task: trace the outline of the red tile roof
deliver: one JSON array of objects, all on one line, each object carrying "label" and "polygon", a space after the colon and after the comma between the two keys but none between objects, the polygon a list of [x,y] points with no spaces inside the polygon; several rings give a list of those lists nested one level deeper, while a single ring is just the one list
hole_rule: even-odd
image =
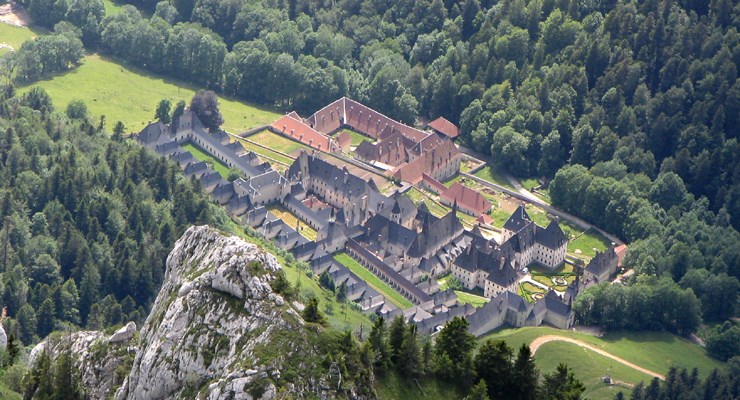
[{"label": "red tile roof", "polygon": [[440,195],[440,197],[450,203],[457,202],[459,208],[468,210],[477,215],[486,213],[491,207],[491,203],[483,196],[478,192],[463,185],[458,182],[456,182]]},{"label": "red tile roof", "polygon": [[435,179],[425,173],[422,173],[422,182],[426,184],[428,186],[434,191],[439,194],[445,192],[448,188],[442,184],[442,183]]},{"label": "red tile roof", "polygon": [[271,130],[284,135],[292,139],[317,149],[321,151],[330,152],[334,150],[329,138],[313,129],[294,116],[295,115],[287,114],[271,124]]},{"label": "red tile roof", "polygon": [[436,147],[432,148],[424,149],[421,155],[394,170],[393,176],[398,179],[415,184],[419,183],[422,179],[422,174],[425,173],[432,177],[437,177],[438,172],[442,170],[448,166],[450,162],[459,163],[458,155],[461,153],[450,140],[446,139],[439,142]]},{"label": "red tile roof", "polygon": [[453,139],[460,135],[460,129],[455,125],[451,122],[443,117],[439,117],[427,125],[434,130],[447,136]]},{"label": "red tile roof", "polygon": [[486,225],[492,225],[493,221],[494,222],[492,218],[487,214],[483,213],[476,218],[476,221]]},{"label": "red tile roof", "polygon": [[417,142],[430,135],[426,133],[401,123],[390,118],[356,101],[342,97],[313,114],[306,119],[307,124],[320,132],[328,134],[337,130],[344,124],[363,134],[376,139],[382,139],[396,132],[400,133],[404,136]]}]

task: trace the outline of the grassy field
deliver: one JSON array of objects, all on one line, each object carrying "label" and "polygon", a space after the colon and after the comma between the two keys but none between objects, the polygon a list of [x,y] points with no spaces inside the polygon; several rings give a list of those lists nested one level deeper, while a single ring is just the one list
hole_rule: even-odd
[{"label": "grassy field", "polygon": [[592,230],[588,230],[574,240],[570,241],[566,250],[570,253],[575,253],[576,249],[580,250],[581,254],[590,258],[594,257],[597,251],[604,251],[611,245],[611,241],[596,231]]},{"label": "grassy field", "polygon": [[296,229],[303,236],[310,240],[315,241],[317,237],[317,231],[308,225],[288,210],[281,206],[277,205],[268,207],[269,211],[276,215],[280,219],[292,228]]},{"label": "grassy field", "polygon": [[294,160],[291,158],[287,157],[275,152],[249,142],[245,140],[239,140],[240,143],[248,150],[255,153],[260,156],[263,160],[271,163],[272,164],[276,161],[283,164],[290,165]]},{"label": "grassy field", "polygon": [[608,373],[614,381],[624,382],[630,385],[634,385],[642,381],[648,384],[653,377],[630,368],[609,358],[570,343],[562,342],[550,342],[541,346],[535,356],[536,363],[542,374],[554,371],[559,363],[566,363],[586,388],[583,397],[594,400],[611,400],[621,390],[628,398],[632,390],[626,385],[607,385],[602,382],[602,377]]},{"label": "grassy field", "polygon": [[[44,33],[44,30],[40,28],[36,28],[18,27],[3,23],[0,23],[0,42],[8,45],[17,50],[26,41],[36,37],[39,35]],[[0,51],[0,55],[5,54],[11,50],[7,48],[2,48]]]},{"label": "grassy field", "polygon": [[478,177],[489,181],[512,190],[516,190],[503,175],[499,172],[491,165],[488,165],[473,174]]},{"label": "grassy field", "polygon": [[210,166],[214,171],[219,173],[223,179],[227,179],[229,174],[229,167],[225,164],[219,160],[213,157],[195,144],[189,142],[180,146],[185,150],[191,153],[194,157],[200,161],[204,162]]},{"label": "grassy field", "polygon": [[[675,335],[663,332],[612,332],[600,337],[593,336],[588,334],[545,327],[526,327],[517,329],[503,329],[483,337],[479,342],[489,339],[504,339],[511,347],[516,348],[525,343],[529,344],[537,337],[545,335],[557,335],[570,337],[583,341],[644,368],[663,374],[667,373],[671,366],[691,368],[697,367],[701,376],[705,378],[714,368],[725,369],[725,364],[708,356],[703,348]],[[543,353],[537,352],[536,357],[539,365],[557,365],[557,361],[564,355]],[[574,368],[582,368],[578,365],[580,358],[575,358],[570,366]],[[606,369],[596,371],[603,375]],[[618,376],[613,376],[614,379],[623,380]]]},{"label": "grassy field", "polygon": [[264,130],[253,135],[248,136],[247,139],[282,153],[290,154],[299,149],[311,150],[309,147],[268,130]]},{"label": "grassy field", "polygon": [[379,278],[361,265],[344,252],[334,256],[334,259],[348,268],[355,274],[366,282],[370,286],[382,294],[393,303],[397,306],[403,309],[413,307],[413,304],[399,293],[394,290]]},{"label": "grassy field", "polygon": [[[137,132],[153,119],[156,106],[161,99],[168,98],[174,103],[180,100],[189,101],[198,88],[178,80],[157,76],[140,69],[115,62],[107,58],[96,55],[90,55],[84,58],[84,63],[74,70],[33,84],[19,89],[20,93],[29,90],[31,86],[41,86],[50,94],[57,109],[64,110],[71,99],[83,99],[95,120],[101,115],[105,115],[109,128],[119,120],[124,122],[127,132]],[[227,131],[235,133],[269,123],[280,117],[277,113],[244,102],[223,98],[219,98],[220,108],[225,121],[222,127]]]},{"label": "grassy field", "polygon": [[488,299],[484,297],[474,294],[462,291],[456,290],[455,292],[458,297],[458,301],[462,304],[470,304],[475,308],[481,307],[487,303]]}]

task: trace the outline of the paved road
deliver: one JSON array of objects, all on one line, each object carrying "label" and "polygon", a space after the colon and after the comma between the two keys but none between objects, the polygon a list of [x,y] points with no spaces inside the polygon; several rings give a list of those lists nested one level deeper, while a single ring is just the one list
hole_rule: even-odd
[{"label": "paved road", "polygon": [[541,345],[550,342],[557,341],[561,341],[574,344],[578,346],[595,352],[601,355],[616,361],[628,367],[651,376],[664,380],[665,376],[636,365],[603,350],[581,341],[567,337],[555,335],[547,335],[536,338],[530,345],[533,356]]}]

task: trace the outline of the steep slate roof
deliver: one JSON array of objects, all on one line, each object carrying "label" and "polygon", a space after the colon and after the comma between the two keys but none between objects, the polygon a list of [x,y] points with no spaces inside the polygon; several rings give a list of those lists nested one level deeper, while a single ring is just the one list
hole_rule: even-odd
[{"label": "steep slate roof", "polygon": [[448,120],[440,116],[440,117],[431,122],[428,123],[428,127],[432,128],[435,131],[445,135],[450,138],[453,139],[459,136],[460,130],[458,127]]},{"label": "steep slate roof", "polygon": [[209,168],[207,166],[204,162],[192,162],[186,166],[184,170],[184,174],[189,177],[191,176],[195,176],[199,177],[205,173],[209,172]]},{"label": "steep slate roof", "polygon": [[414,242],[408,253],[409,257],[420,257],[430,256],[433,248],[440,248],[461,234],[465,230],[456,215],[456,206],[453,205],[453,209],[443,217],[436,221],[429,223],[424,227]]},{"label": "steep slate roof", "polygon": [[153,149],[155,145],[171,140],[168,134],[169,132],[168,127],[159,121],[157,122],[148,124],[140,133],[136,135],[136,141],[140,144]]},{"label": "steep slate roof", "polygon": [[585,268],[585,270],[597,276],[608,270],[617,257],[614,247],[610,247],[610,248],[603,252],[599,252],[593,257]]},{"label": "steep slate roof", "polygon": [[181,152],[174,153],[171,157],[171,159],[179,164],[181,168],[185,166],[191,162],[195,160],[191,153],[187,151],[179,151]]},{"label": "steep slate roof", "polygon": [[456,202],[461,206],[477,214],[485,214],[491,207],[491,203],[480,193],[463,185],[458,182],[456,182],[445,190],[440,196],[451,203]]},{"label": "steep slate roof", "polygon": [[390,219],[392,214],[399,214],[402,222],[413,218],[417,213],[417,208],[411,199],[407,196],[400,193],[396,193],[391,197],[390,201],[378,214],[382,215]]},{"label": "steep slate roof", "polygon": [[551,221],[549,225],[544,229],[538,228],[536,234],[535,240],[540,244],[551,249],[557,249],[567,242],[567,238],[561,229],[556,221]]},{"label": "steep slate roof", "polygon": [[523,205],[520,205],[514,212],[506,222],[503,227],[505,229],[516,233],[526,226],[532,222],[532,220],[526,211]]},{"label": "steep slate roof", "polygon": [[365,231],[363,241],[371,245],[370,247],[376,245],[381,248],[385,248],[387,244],[392,243],[404,249],[409,249],[414,243],[417,237],[417,233],[398,224],[379,214],[377,214],[365,221]]},{"label": "steep slate roof", "polygon": [[431,190],[439,194],[444,192],[448,189],[442,183],[430,176],[424,172],[422,172],[422,182],[431,188]]}]

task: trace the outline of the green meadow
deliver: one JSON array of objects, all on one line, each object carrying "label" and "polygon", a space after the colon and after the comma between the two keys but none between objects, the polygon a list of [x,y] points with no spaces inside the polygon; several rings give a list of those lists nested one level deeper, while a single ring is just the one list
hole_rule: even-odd
[{"label": "green meadow", "polygon": [[[74,70],[19,88],[20,92],[28,91],[32,86],[41,86],[50,94],[57,108],[63,111],[71,100],[78,99],[85,101],[92,117],[96,119],[105,114],[109,128],[119,120],[125,124],[127,132],[139,132],[148,122],[153,120],[156,107],[160,99],[167,98],[174,104],[181,100],[188,102],[199,88],[181,81],[154,75],[136,67],[124,65],[99,55],[87,55],[82,64]],[[241,101],[220,97],[219,102],[224,121],[223,127],[227,132],[236,133],[270,123],[279,117],[279,113]]]}]

